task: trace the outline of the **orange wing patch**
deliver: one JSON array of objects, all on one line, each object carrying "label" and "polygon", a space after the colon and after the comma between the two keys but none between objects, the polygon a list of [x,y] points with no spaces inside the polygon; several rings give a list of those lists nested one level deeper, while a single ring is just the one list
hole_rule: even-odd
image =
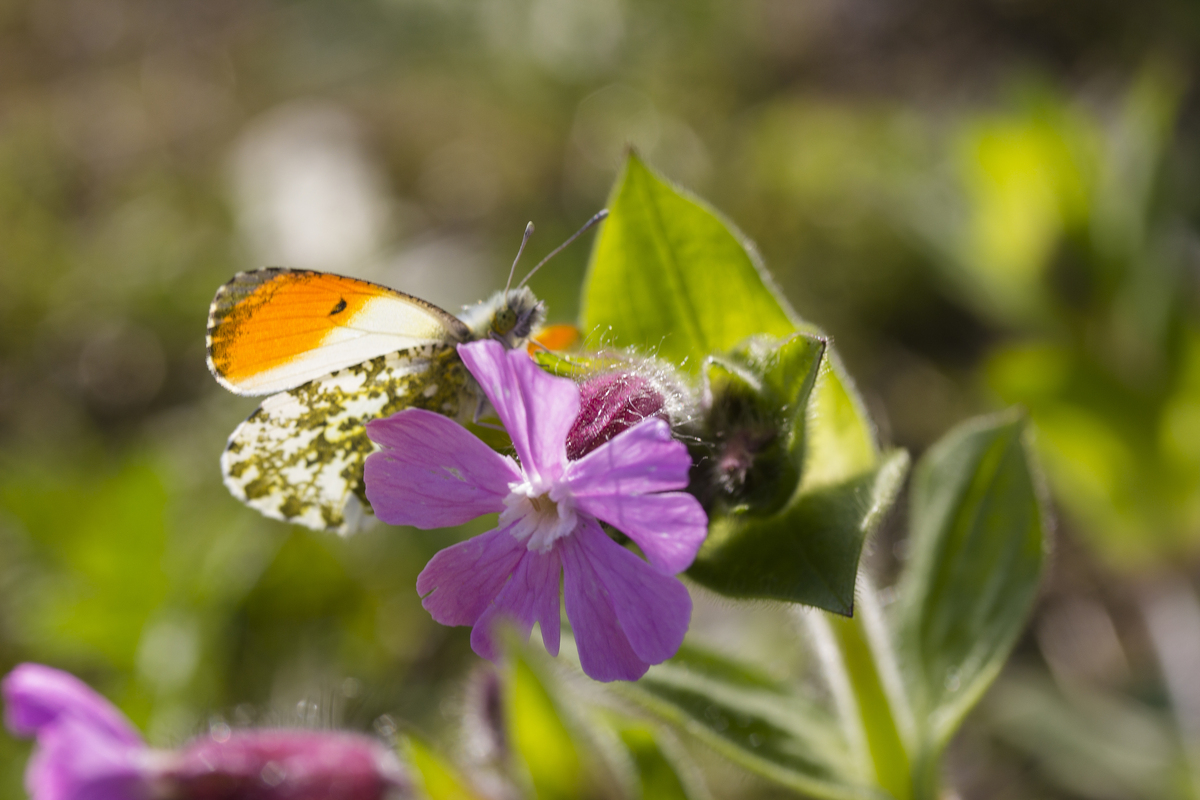
[{"label": "orange wing patch", "polygon": [[211,337],[211,357],[214,368],[230,381],[238,382],[269,369],[286,365],[297,355],[318,348],[335,329],[354,317],[370,299],[387,294],[388,290],[372,284],[331,274],[280,272],[259,285],[234,304],[222,319],[216,322]]},{"label": "orange wing patch", "polygon": [[225,387],[238,394],[259,395],[292,389],[304,383],[388,353],[435,344],[451,344],[474,338],[465,323],[434,305],[380,285],[325,273],[275,268],[241,273],[219,289],[210,309],[208,332],[208,363],[213,374]]},{"label": "orange wing patch", "polygon": [[531,355],[540,350],[561,351],[568,350],[575,346],[580,340],[580,331],[576,326],[569,324],[555,324],[541,328],[534,336],[528,345],[528,349]]}]

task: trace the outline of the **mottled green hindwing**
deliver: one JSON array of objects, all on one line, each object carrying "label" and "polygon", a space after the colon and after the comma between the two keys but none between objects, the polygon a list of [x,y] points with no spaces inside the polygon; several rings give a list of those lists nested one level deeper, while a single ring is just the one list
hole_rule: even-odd
[{"label": "mottled green hindwing", "polygon": [[234,496],[271,518],[346,534],[368,525],[374,518],[366,498],[363,476],[365,458],[375,449],[364,428],[368,420],[386,417],[406,408],[422,408],[464,421],[472,417],[478,402],[478,390],[451,343],[427,345],[383,355],[272,396],[234,431],[220,460],[226,484]]}]

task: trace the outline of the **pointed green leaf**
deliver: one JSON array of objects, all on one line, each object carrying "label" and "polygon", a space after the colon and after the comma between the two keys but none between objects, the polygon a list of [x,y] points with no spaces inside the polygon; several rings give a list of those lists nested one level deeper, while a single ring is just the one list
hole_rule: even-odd
[{"label": "pointed green leaf", "polygon": [[744,767],[782,785],[814,797],[847,800],[880,799],[881,793],[854,780],[856,770],[840,728],[832,717],[800,695],[741,665],[718,656],[685,647],[674,659],[655,667],[637,683],[615,684],[614,689],[668,723],[709,746]]},{"label": "pointed green leaf", "polygon": [[904,451],[894,451],[880,461],[877,467],[840,483],[808,489],[802,486],[785,509],[766,518],[743,513],[715,516],[710,522],[710,534],[687,575],[697,582],[726,596],[780,600],[807,604],[845,615],[852,613],[858,563],[862,545],[894,500],[907,470],[908,458]]},{"label": "pointed green leaf", "polygon": [[917,718],[926,723],[933,748],[940,749],[998,673],[1025,624],[1037,591],[1045,548],[1043,515],[1024,437],[1025,417],[1012,412],[966,422],[950,432],[923,457],[915,472],[911,502],[910,562],[899,582],[899,641],[916,701]]},{"label": "pointed green leaf", "polygon": [[795,331],[795,325],[757,261],[751,257],[742,240],[706,205],[671,186],[650,171],[635,154],[630,154],[609,205],[610,213],[597,240],[585,282],[582,316],[584,333],[611,330],[615,346],[638,345],[652,347],[660,356],[696,372],[707,355],[730,350],[747,337],[757,334],[784,336]]},{"label": "pointed green leaf", "polygon": [[[707,205],[665,182],[632,153],[610,197],[609,212],[593,251],[583,287],[581,325],[585,335],[596,334],[615,347],[635,346],[698,372],[707,356],[728,352],[753,335],[783,337],[799,331],[821,338],[821,330],[800,320],[777,290],[744,240]],[[829,348],[813,397],[808,434],[811,443],[805,473],[809,485],[838,483],[875,466],[879,453],[868,415],[837,355]]]}]

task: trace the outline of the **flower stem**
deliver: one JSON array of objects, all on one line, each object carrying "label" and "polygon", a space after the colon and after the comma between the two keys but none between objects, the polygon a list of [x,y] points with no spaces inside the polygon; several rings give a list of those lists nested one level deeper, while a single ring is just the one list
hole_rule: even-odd
[{"label": "flower stem", "polygon": [[806,613],[805,620],[814,639],[852,755],[862,771],[862,777],[885,791],[896,800],[933,800],[938,794],[936,765],[915,765],[911,755],[915,749],[915,724],[883,616],[873,589],[861,575],[856,614],[850,619],[817,612]]}]

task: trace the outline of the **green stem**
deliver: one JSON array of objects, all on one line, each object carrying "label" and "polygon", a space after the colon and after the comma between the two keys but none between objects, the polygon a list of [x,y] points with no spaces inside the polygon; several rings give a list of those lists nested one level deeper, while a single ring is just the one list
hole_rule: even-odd
[{"label": "green stem", "polygon": [[940,752],[934,752],[927,748],[919,752],[914,760],[912,774],[913,789],[912,794],[914,800],[937,800],[940,796],[941,763]]},{"label": "green stem", "polygon": [[901,678],[888,631],[872,587],[860,576],[857,613],[851,619],[813,612],[805,616],[814,637],[849,745],[866,778],[897,800],[935,800],[938,793],[938,770],[935,757],[930,764],[924,757],[914,763],[913,755],[917,749],[916,726]]}]

